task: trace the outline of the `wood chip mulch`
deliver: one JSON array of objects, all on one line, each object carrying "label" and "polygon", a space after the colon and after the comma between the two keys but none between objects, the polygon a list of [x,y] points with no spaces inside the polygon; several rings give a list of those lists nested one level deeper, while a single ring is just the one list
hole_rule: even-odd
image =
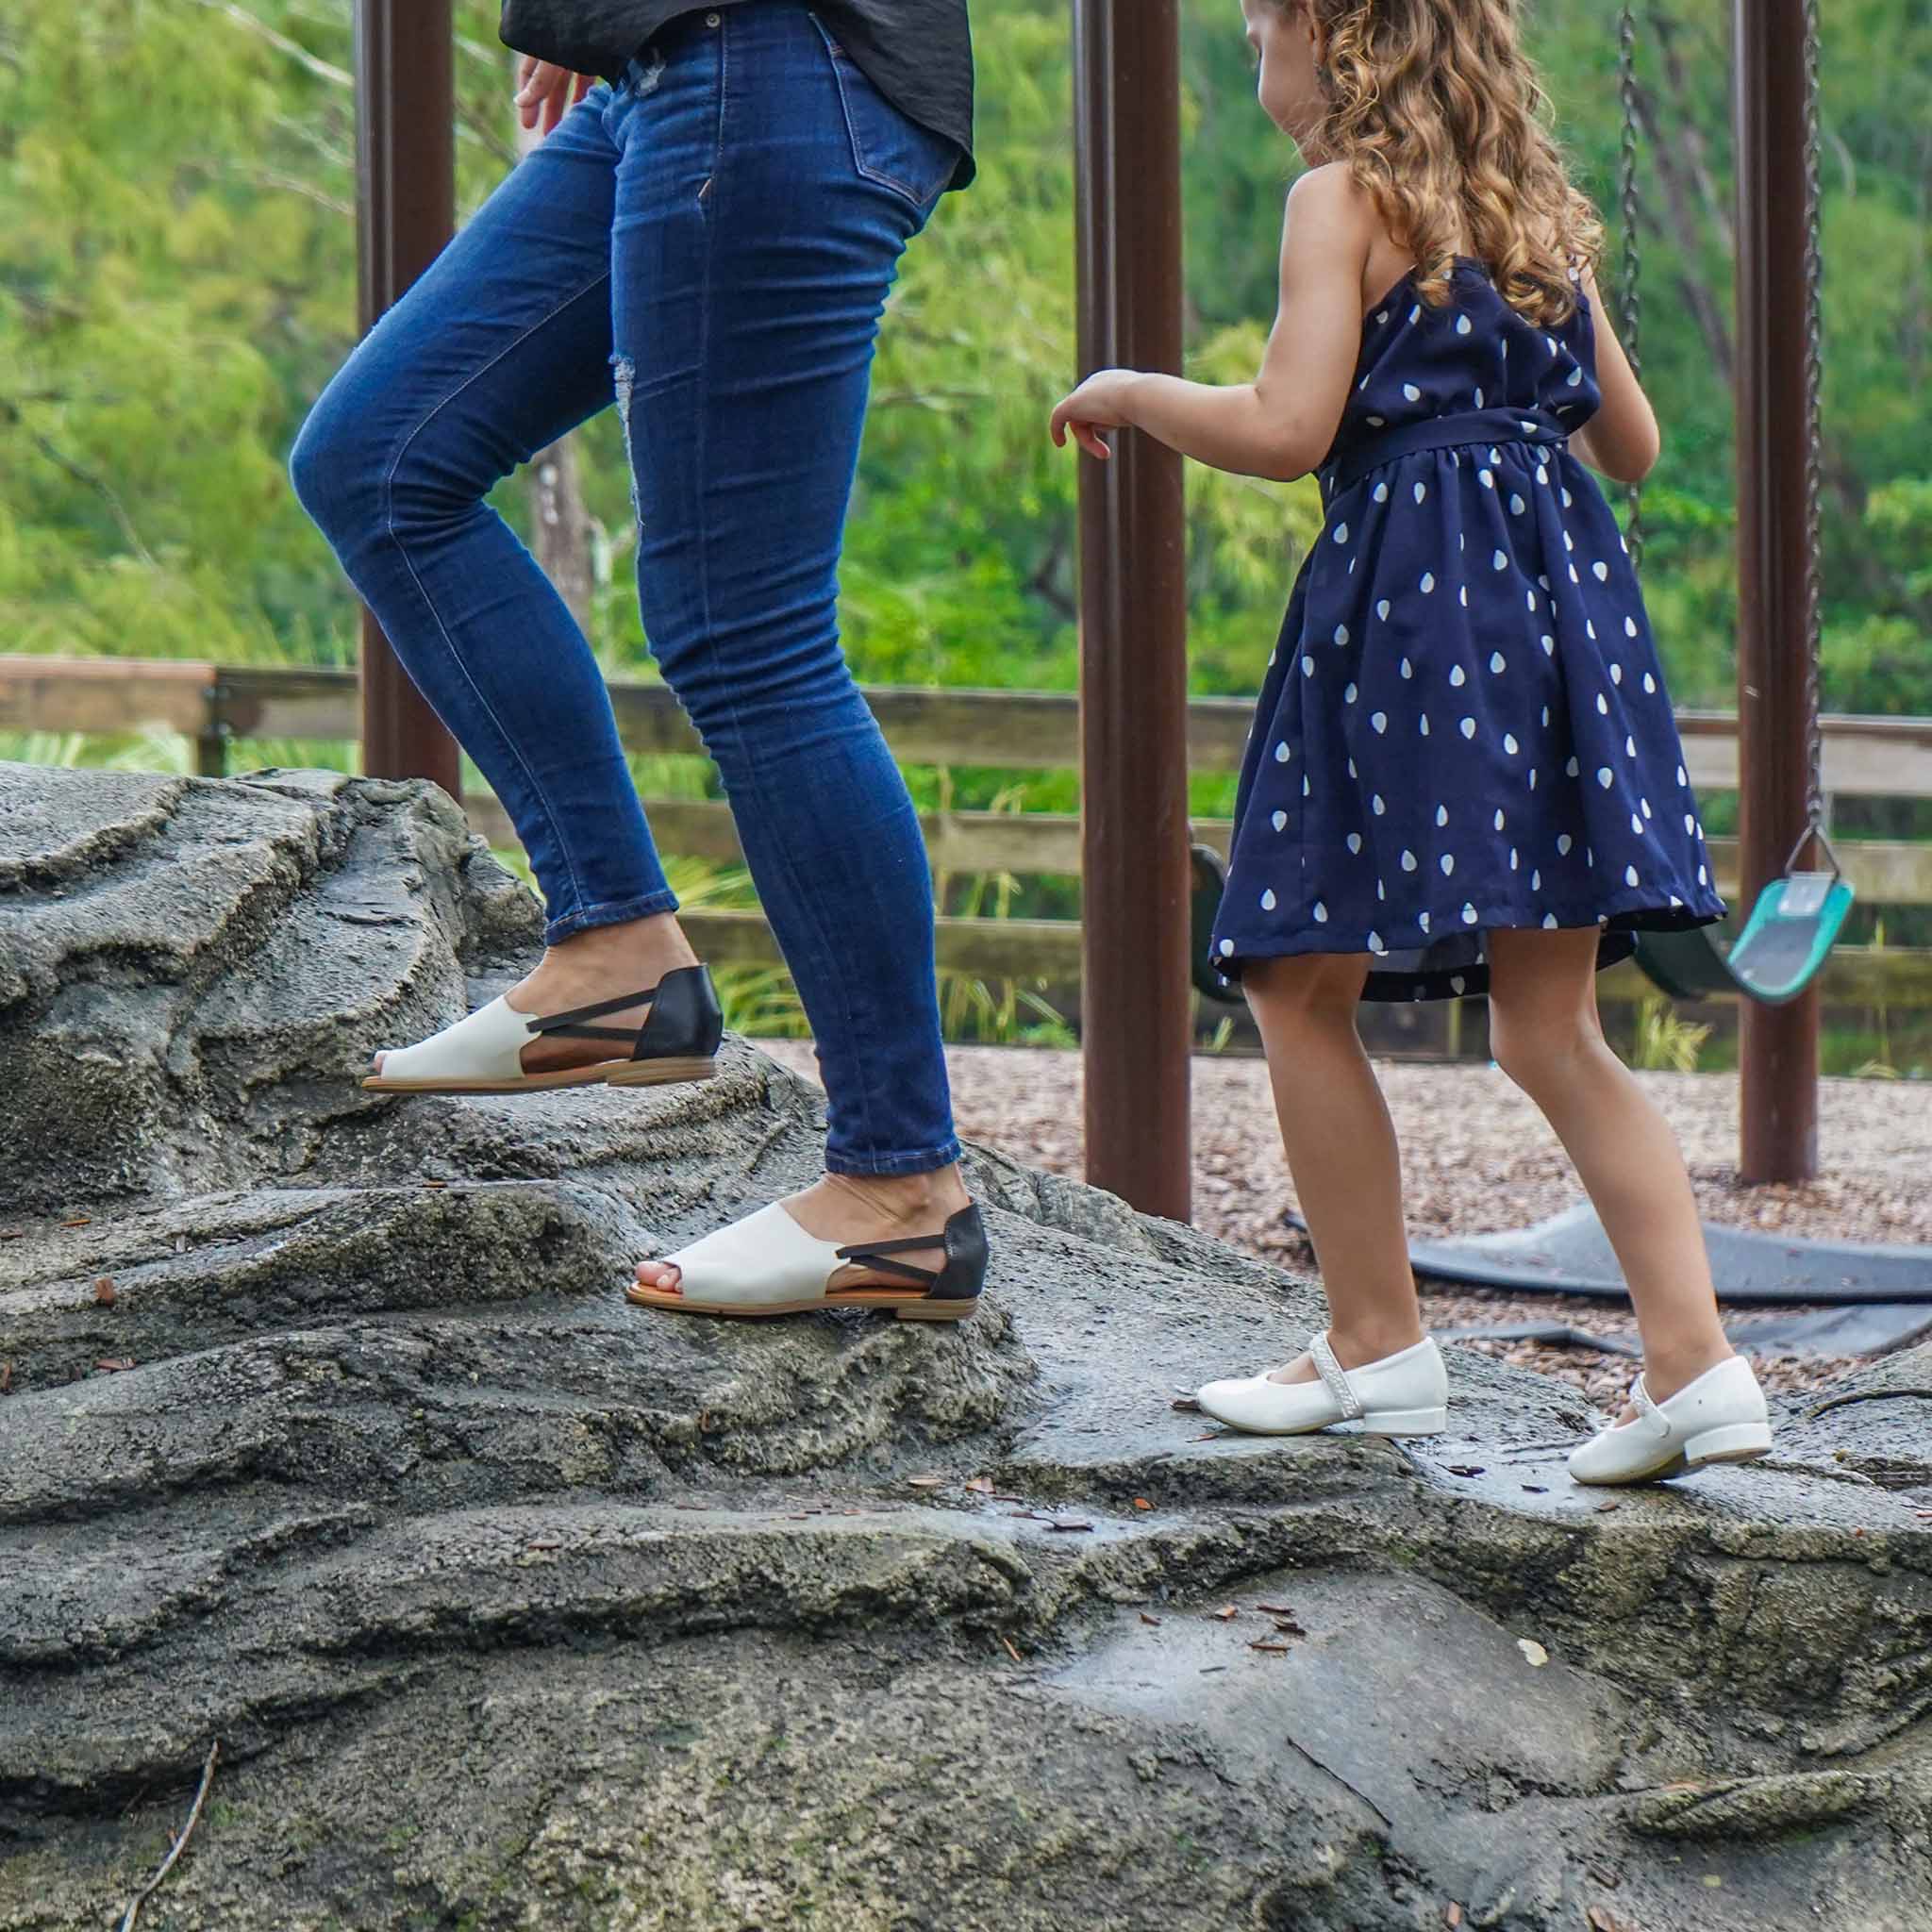
[{"label": "wood chip mulch", "polygon": [[[1701,1211],[1712,1223],[1807,1237],[1932,1245],[1932,1084],[1828,1078],[1820,1084],[1820,1147],[1825,1176],[1808,1187],[1743,1187],[1736,1176],[1739,1093],[1736,1074],[1639,1074],[1684,1145]],[[1574,1204],[1582,1192],[1556,1139],[1532,1105],[1491,1065],[1395,1062],[1377,1066],[1402,1147],[1411,1235],[1472,1235],[1533,1224]],[[1274,1122],[1266,1067],[1257,1058],[1203,1055],[1194,1061],[1195,1224],[1204,1231],[1304,1275],[1319,1278],[1309,1245],[1281,1217],[1296,1201]],[[1082,1175],[1081,1067],[1076,1053],[960,1046],[948,1051],[959,1132],[1047,1171]],[[1628,1309],[1589,1298],[1508,1293],[1423,1283],[1425,1321],[1433,1329],[1561,1322],[1594,1335],[1637,1337]],[[1530,1342],[1482,1341],[1472,1346],[1572,1382],[1601,1407],[1614,1407],[1636,1371],[1634,1361]],[[1766,1387],[1797,1392],[1824,1384],[1857,1358],[1808,1356],[1757,1358]],[[758,1042],[808,1078],[817,1074],[809,1041]]]}]

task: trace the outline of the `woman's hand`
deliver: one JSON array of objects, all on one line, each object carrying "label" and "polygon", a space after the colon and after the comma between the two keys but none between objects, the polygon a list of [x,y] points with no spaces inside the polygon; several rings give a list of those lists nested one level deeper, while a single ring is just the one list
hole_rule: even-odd
[{"label": "woman's hand", "polygon": [[593,83],[594,78],[526,55],[520,57],[517,68],[517,91],[514,98],[522,126],[546,137],[560,121],[568,108],[583,98]]},{"label": "woman's hand", "polygon": [[1081,450],[1101,460],[1109,460],[1112,453],[1101,431],[1131,425],[1126,404],[1132,389],[1141,380],[1140,372],[1109,368],[1091,375],[1056,408],[1051,418],[1051,432],[1055,445],[1064,447],[1069,433]]}]

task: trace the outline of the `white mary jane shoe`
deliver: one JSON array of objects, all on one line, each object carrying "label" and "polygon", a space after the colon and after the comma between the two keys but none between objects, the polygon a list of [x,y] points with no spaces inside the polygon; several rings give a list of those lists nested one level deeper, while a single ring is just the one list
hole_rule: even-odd
[{"label": "white mary jane shoe", "polygon": [[[958,1321],[977,1308],[989,1259],[983,1222],[976,1204],[953,1213],[940,1233],[841,1246],[810,1235],[780,1203],[774,1203],[664,1258],[680,1271],[678,1287],[665,1291],[636,1282],[625,1291],[628,1301],[641,1306],[684,1313],[746,1318],[771,1317],[831,1307],[858,1307],[894,1313],[902,1320]],[[906,1287],[869,1284],[835,1290],[831,1280],[853,1266],[903,1278]],[[937,1271],[896,1258],[913,1251],[942,1248],[945,1263]]]},{"label": "white mary jane shoe", "polygon": [[1307,1347],[1320,1379],[1307,1383],[1278,1383],[1267,1374],[1212,1382],[1199,1389],[1195,1399],[1202,1412],[1228,1425],[1251,1433],[1288,1435],[1317,1431],[1344,1421],[1361,1421],[1365,1434],[1415,1437],[1441,1433],[1446,1428],[1447,1376],[1441,1351],[1430,1338],[1392,1356],[1351,1370],[1341,1369],[1325,1332],[1312,1339]]},{"label": "white mary jane shoe", "polygon": [[1567,1465],[1573,1479],[1581,1484],[1624,1485],[1661,1479],[1714,1463],[1746,1461],[1768,1454],[1772,1444],[1766,1402],[1749,1362],[1735,1355],[1711,1368],[1660,1405],[1653,1400],[1641,1374],[1630,1394],[1640,1415],[1628,1424],[1612,1424],[1571,1453]]}]

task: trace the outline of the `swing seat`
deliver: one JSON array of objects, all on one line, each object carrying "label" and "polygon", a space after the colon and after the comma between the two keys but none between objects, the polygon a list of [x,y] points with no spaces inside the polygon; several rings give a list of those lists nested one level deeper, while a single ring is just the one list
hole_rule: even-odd
[{"label": "swing seat", "polygon": [[1224,1005],[1242,1005],[1242,996],[1238,988],[1226,982],[1217,969],[1212,953],[1212,933],[1225,889],[1227,868],[1217,849],[1196,842],[1191,848],[1191,978],[1195,991],[1205,998]]},{"label": "swing seat", "polygon": [[1674,998],[1695,1001],[1735,991],[1769,1007],[1786,1004],[1800,996],[1818,976],[1840,931],[1856,894],[1851,885],[1837,869],[1827,873],[1790,873],[1771,882],[1761,893],[1740,938],[1726,954],[1710,927],[1674,932],[1641,932],[1637,935],[1637,961],[1655,984]]}]

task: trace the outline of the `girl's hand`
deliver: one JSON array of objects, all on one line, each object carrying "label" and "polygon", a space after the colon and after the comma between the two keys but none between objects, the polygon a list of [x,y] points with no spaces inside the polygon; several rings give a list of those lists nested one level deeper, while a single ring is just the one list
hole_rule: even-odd
[{"label": "girl's hand", "polygon": [[520,57],[517,68],[518,88],[514,98],[522,127],[546,137],[560,121],[568,108],[582,100],[592,85],[593,78],[526,55]]},{"label": "girl's hand", "polygon": [[1055,408],[1051,421],[1051,433],[1056,446],[1064,447],[1069,433],[1081,450],[1101,460],[1109,460],[1112,453],[1101,430],[1130,425],[1126,401],[1134,385],[1141,379],[1138,372],[1109,368],[1091,376]]}]

